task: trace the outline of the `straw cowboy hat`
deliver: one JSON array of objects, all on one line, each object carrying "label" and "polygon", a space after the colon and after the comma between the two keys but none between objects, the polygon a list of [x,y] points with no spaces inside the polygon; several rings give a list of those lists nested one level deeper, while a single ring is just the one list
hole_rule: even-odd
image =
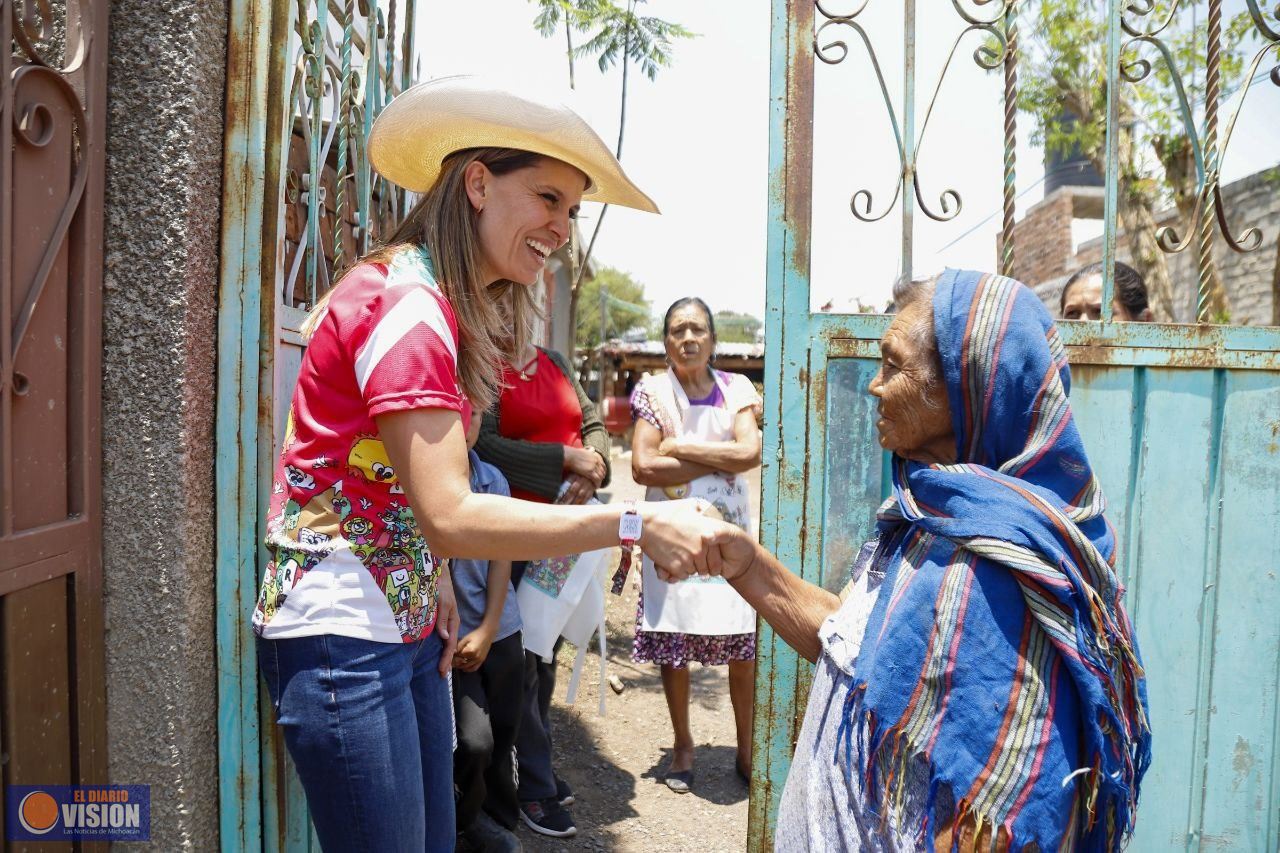
[{"label": "straw cowboy hat", "polygon": [[411,191],[421,193],[430,189],[439,175],[443,160],[452,152],[475,147],[504,147],[539,153],[570,164],[588,176],[591,185],[584,193],[583,199],[658,213],[657,205],[628,178],[607,146],[583,119],[568,106],[512,92],[471,76],[454,76],[424,82],[407,89],[385,107],[374,122],[368,142],[369,161],[383,177]]}]

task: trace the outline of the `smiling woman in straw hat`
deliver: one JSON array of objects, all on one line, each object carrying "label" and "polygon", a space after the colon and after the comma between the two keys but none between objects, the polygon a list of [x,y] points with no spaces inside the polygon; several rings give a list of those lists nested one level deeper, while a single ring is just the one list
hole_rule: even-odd
[{"label": "smiling woman in straw hat", "polygon": [[547,256],[567,242],[582,197],[657,212],[652,202],[630,182],[602,141],[573,111],[464,78],[449,78],[414,86],[386,107],[372,128],[368,153],[376,170],[422,196],[389,242],[347,272],[308,319],[309,345],[302,361],[274,486],[266,541],[272,553],[254,615],[260,663],[324,849],[451,850],[455,841],[451,750],[453,731],[447,676],[457,640],[458,615],[445,558],[532,559],[603,548],[633,538],[655,562],[680,574],[718,569],[716,542],[732,533],[727,526],[703,517],[691,502],[632,507],[547,505],[470,492],[464,429],[471,407],[488,408],[495,397],[504,349],[523,345],[532,308],[525,289],[539,278]]}]

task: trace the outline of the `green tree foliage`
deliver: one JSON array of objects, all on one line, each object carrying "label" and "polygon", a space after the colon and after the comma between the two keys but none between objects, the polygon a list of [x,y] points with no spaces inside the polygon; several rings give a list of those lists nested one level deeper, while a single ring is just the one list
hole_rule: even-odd
[{"label": "green tree foliage", "polygon": [[[533,24],[542,36],[551,37],[560,26],[565,30],[570,87],[574,87],[574,60],[578,58],[594,58],[600,71],[604,73],[617,64],[621,64],[619,127],[615,155],[620,161],[622,157],[626,123],[629,69],[634,64],[651,80],[655,79],[659,69],[670,65],[674,40],[696,35],[679,25],[654,16],[638,15],[635,9],[646,0],[626,0],[622,6],[612,0],[535,0],[539,10]],[[582,280],[608,209],[606,205],[601,208],[572,288],[570,315],[577,320]],[[573,42],[573,32],[585,34],[585,41],[576,47]]]},{"label": "green tree foliage", "polygon": [[750,314],[730,311],[716,311],[714,317],[718,341],[724,343],[754,343],[758,332],[764,323],[760,319]]},{"label": "green tree foliage", "polygon": [[[1135,17],[1135,7],[1126,7],[1126,20],[1141,31],[1169,22],[1157,38],[1169,51],[1175,70],[1152,42],[1127,39],[1121,66],[1134,77],[1150,62],[1150,72],[1141,81],[1120,83],[1119,171],[1118,216],[1135,266],[1146,279],[1158,319],[1173,319],[1173,296],[1164,254],[1157,241],[1156,208],[1173,201],[1186,219],[1194,206],[1197,187],[1192,145],[1179,109],[1178,82],[1193,108],[1205,99],[1207,27],[1204,10],[1192,6],[1170,11],[1164,3],[1146,15]],[[1077,148],[1101,175],[1105,173],[1107,3],[1102,0],[1037,0],[1024,4],[1020,13],[1019,108],[1034,117],[1033,141],[1062,154]],[[1239,81],[1243,48],[1251,28],[1246,12],[1224,23],[1221,66],[1224,94]],[[1226,297],[1219,279],[1213,290],[1214,312],[1221,316],[1227,312]],[[1179,236],[1198,224],[1182,221]]]},{"label": "green tree foliage", "polygon": [[600,343],[600,295],[603,289],[607,294],[607,302],[605,339],[614,338],[637,326],[648,329],[651,321],[650,304],[645,295],[644,285],[634,280],[629,273],[611,267],[597,268],[595,276],[584,279],[580,287],[580,314],[576,327],[575,345],[579,348],[593,349]]}]

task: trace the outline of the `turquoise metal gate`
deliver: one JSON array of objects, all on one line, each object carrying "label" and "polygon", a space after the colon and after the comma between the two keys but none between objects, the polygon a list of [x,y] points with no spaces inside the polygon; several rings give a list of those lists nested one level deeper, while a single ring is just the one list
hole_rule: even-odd
[{"label": "turquoise metal gate", "polygon": [[405,207],[405,194],[374,175],[364,155],[364,140],[380,108],[410,83],[413,74],[415,1],[404,0],[232,0],[230,17],[218,345],[217,434],[217,561],[221,847],[225,850],[318,850],[299,783],[284,748],[257,672],[250,618],[265,562],[262,523],[302,352],[301,322],[341,269],[396,226]]},{"label": "turquoise metal gate", "polygon": [[[1106,276],[1103,321],[1061,323],[1073,367],[1072,405],[1119,534],[1121,570],[1148,669],[1155,747],[1133,850],[1280,850],[1280,329],[1110,322],[1112,276]],[[858,18],[868,2],[850,3],[854,11],[837,14],[810,0],[773,0],[764,493],[761,524],[763,543],[803,577],[837,592],[888,488],[887,462],[876,441],[874,400],[865,391],[878,366],[878,341],[889,323],[887,316],[814,314],[809,306],[815,58],[831,62],[831,38],[819,28],[844,26],[873,48]],[[771,850],[775,815],[806,701],[811,669],[765,626],[761,630],[749,849]],[[977,59],[1002,72],[1005,87],[1004,236],[1000,269],[1010,269],[1014,255],[1013,131],[1017,76],[1017,1],[979,3],[981,20],[954,1],[963,28],[981,30],[989,50]],[[1106,3],[1107,143],[1103,263],[1109,271],[1116,256],[1120,69],[1128,86],[1142,78],[1137,65],[1120,63],[1128,48],[1158,42],[1159,32],[1122,17],[1121,2]],[[915,70],[915,1],[896,6],[904,15],[903,102],[893,121],[901,167],[903,273],[910,274],[916,205],[928,215],[916,179]],[[1204,131],[1195,130],[1198,202],[1185,241],[1168,234],[1165,250],[1183,248],[1206,228],[1217,228],[1239,249],[1257,248],[1262,235],[1231,239],[1217,184],[1223,143],[1218,141],[1216,91],[1211,87]],[[1263,46],[1252,67],[1280,51],[1280,26],[1249,1],[1248,14]],[[1152,3],[1134,3],[1125,14],[1150,14]],[[1221,3],[1210,3],[1211,45],[1216,12],[1220,23]]]}]

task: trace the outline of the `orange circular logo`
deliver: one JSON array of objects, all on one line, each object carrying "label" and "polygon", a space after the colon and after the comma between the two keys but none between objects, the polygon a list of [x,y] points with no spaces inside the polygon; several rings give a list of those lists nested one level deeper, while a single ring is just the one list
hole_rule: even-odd
[{"label": "orange circular logo", "polygon": [[58,818],[58,807],[56,802],[50,794],[42,791],[32,791],[21,800],[18,815],[20,823],[26,831],[35,834],[44,834],[50,831],[56,823]]}]

